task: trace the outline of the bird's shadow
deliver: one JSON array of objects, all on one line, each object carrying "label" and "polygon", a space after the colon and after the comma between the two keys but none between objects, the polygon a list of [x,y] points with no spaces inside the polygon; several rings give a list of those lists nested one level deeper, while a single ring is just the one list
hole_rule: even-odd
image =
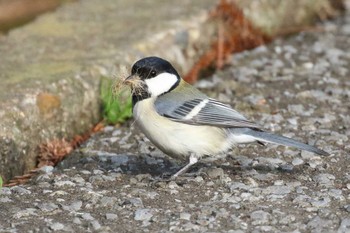
[{"label": "bird's shadow", "polygon": [[[73,167],[76,169],[93,171],[93,170],[98,169],[107,172],[116,172],[133,175],[145,174],[149,174],[153,177],[162,177],[165,175],[175,174],[179,169],[187,163],[180,163],[167,157],[155,157],[145,154],[138,155],[130,154],[119,154],[111,156],[109,155],[87,155],[84,153],[79,151],[75,151],[64,160],[57,166],[57,170],[64,169],[68,169]],[[279,166],[273,166],[270,164],[259,163],[258,165],[248,164],[243,165],[232,156],[226,157],[224,162],[220,159],[209,162],[199,162],[191,167],[188,172],[192,174],[203,174],[208,169],[216,167],[222,168],[227,175],[239,175],[245,172],[253,169],[261,173],[293,173],[298,171],[299,169],[292,166],[292,170],[288,164],[286,164]]]}]

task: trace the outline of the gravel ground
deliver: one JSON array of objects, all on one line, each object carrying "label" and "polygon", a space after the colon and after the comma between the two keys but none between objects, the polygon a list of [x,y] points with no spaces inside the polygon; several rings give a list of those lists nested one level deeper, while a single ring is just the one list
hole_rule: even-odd
[{"label": "gravel ground", "polygon": [[185,231],[212,232],[350,232],[350,167],[349,163],[350,109],[350,14],[334,22],[326,22],[319,31],[303,33],[286,39],[276,41],[270,45],[236,55],[232,59],[232,63],[225,71],[215,73],[211,79],[200,82],[196,85],[209,95],[231,104],[268,130],[313,144],[333,154],[327,158],[289,148],[271,145],[264,147],[257,145],[235,147],[227,156],[214,161],[206,161],[193,167],[191,176],[185,176],[170,182],[155,182],[154,179],[166,172],[175,172],[181,165],[162,154],[140,133],[131,121],[118,128],[106,127],[104,131],[95,135],[56,168],[44,167],[41,174],[25,185],[2,189],[0,197],[0,232],[153,232]]}]

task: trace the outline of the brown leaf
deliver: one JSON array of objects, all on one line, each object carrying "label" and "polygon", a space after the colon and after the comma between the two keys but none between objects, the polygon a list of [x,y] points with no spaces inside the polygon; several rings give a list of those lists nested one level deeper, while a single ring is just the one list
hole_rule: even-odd
[{"label": "brown leaf", "polygon": [[217,39],[213,41],[209,49],[202,55],[189,72],[184,79],[191,83],[195,82],[198,78],[199,73],[203,70],[207,70],[212,67],[216,67],[216,69],[222,69],[228,58],[232,53],[240,52],[244,50],[251,49],[266,43],[271,40],[269,37],[253,26],[249,20],[245,18],[242,11],[233,1],[221,0],[217,7],[210,13],[210,20],[218,23],[218,32]]}]

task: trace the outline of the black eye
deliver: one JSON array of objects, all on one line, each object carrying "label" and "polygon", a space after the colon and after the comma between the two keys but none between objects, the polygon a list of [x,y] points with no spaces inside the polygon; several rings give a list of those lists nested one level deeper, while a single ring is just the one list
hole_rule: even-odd
[{"label": "black eye", "polygon": [[150,75],[153,77],[155,77],[157,75],[156,71],[152,70],[154,71],[151,71]]}]

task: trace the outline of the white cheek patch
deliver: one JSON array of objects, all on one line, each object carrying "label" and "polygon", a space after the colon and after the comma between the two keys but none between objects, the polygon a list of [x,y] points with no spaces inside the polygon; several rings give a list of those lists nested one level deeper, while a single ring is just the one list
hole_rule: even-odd
[{"label": "white cheek patch", "polygon": [[152,97],[158,96],[164,93],[169,91],[174,85],[178,80],[178,78],[176,75],[168,73],[162,73],[153,78],[147,79],[146,78],[145,82],[148,88],[148,92],[150,93]]}]

